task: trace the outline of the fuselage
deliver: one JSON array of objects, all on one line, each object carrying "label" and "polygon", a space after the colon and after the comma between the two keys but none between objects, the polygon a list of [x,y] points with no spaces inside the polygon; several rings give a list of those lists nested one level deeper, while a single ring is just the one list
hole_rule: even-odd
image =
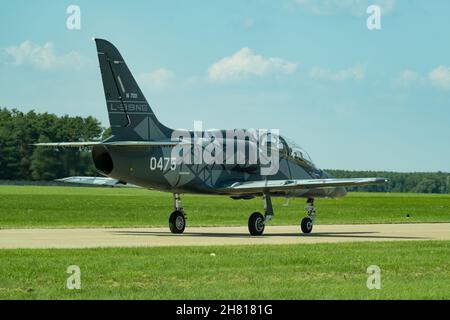
[{"label": "fuselage", "polygon": [[[261,175],[261,164],[245,162],[238,164],[234,163],[204,164],[174,163],[172,155],[173,147],[152,147],[126,148],[114,146],[97,146],[93,148],[92,153],[94,164],[98,170],[109,177],[145,188],[178,193],[223,194],[228,195],[235,199],[249,199],[261,194],[236,193],[224,192],[223,188],[237,182],[242,182],[268,180],[319,179],[332,178],[326,172],[317,168],[307,156],[300,156],[287,145],[280,147],[278,169],[275,174],[267,175]],[[326,197],[335,198],[347,195],[344,187],[333,187],[331,188],[299,189],[272,194],[274,196],[314,198],[319,197]]]}]

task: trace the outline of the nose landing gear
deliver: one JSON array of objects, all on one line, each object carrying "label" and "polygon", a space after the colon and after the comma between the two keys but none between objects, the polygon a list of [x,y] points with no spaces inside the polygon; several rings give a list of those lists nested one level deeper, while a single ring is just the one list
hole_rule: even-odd
[{"label": "nose landing gear", "polygon": [[303,218],[301,222],[301,229],[303,233],[308,234],[312,231],[316,215],[316,210],[314,204],[314,199],[310,197],[307,201],[307,206],[306,204],[305,209],[307,212],[308,217]]}]

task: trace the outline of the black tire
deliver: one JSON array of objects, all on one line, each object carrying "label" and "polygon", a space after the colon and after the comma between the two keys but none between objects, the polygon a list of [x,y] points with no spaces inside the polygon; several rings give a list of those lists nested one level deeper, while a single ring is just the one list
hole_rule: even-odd
[{"label": "black tire", "polygon": [[248,227],[250,235],[255,236],[259,236],[263,234],[265,226],[265,220],[264,216],[260,213],[258,212],[254,212],[249,218],[248,223]]},{"label": "black tire", "polygon": [[172,233],[177,234],[181,234],[184,232],[186,224],[186,220],[184,214],[180,211],[175,211],[170,215],[169,220],[169,228]]},{"label": "black tire", "polygon": [[311,218],[307,217],[306,217],[302,219],[301,224],[301,229],[303,233],[307,234],[311,233],[311,232],[313,228],[313,222]]}]

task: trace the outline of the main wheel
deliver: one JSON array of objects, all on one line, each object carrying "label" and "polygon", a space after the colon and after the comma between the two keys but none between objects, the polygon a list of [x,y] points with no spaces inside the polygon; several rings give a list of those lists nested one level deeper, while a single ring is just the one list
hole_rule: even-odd
[{"label": "main wheel", "polygon": [[257,212],[254,212],[249,218],[248,224],[248,228],[251,235],[254,236],[259,236],[263,234],[265,226],[265,221],[264,217],[261,213]]},{"label": "main wheel", "polygon": [[172,233],[176,234],[180,234],[184,232],[186,224],[186,220],[184,214],[180,211],[175,211],[170,215],[169,220],[169,228]]},{"label": "main wheel", "polygon": [[311,232],[313,228],[313,222],[311,218],[307,217],[306,217],[302,219],[301,224],[301,228],[302,232],[307,234],[311,233]]}]

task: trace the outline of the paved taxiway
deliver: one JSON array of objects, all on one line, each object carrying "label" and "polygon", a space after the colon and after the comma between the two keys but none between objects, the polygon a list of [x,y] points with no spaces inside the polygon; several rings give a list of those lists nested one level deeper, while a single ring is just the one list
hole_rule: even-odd
[{"label": "paved taxiway", "polygon": [[252,237],[248,235],[247,227],[188,227],[183,235],[172,235],[167,228],[119,228],[65,229],[6,229],[0,230],[0,249],[35,248],[84,248],[107,247],[141,247],[174,246],[232,245],[277,244],[328,243],[368,241],[441,240],[450,240],[450,223],[422,224],[384,224],[362,225],[316,225],[311,235],[300,234],[298,226],[268,226],[263,237]]}]

